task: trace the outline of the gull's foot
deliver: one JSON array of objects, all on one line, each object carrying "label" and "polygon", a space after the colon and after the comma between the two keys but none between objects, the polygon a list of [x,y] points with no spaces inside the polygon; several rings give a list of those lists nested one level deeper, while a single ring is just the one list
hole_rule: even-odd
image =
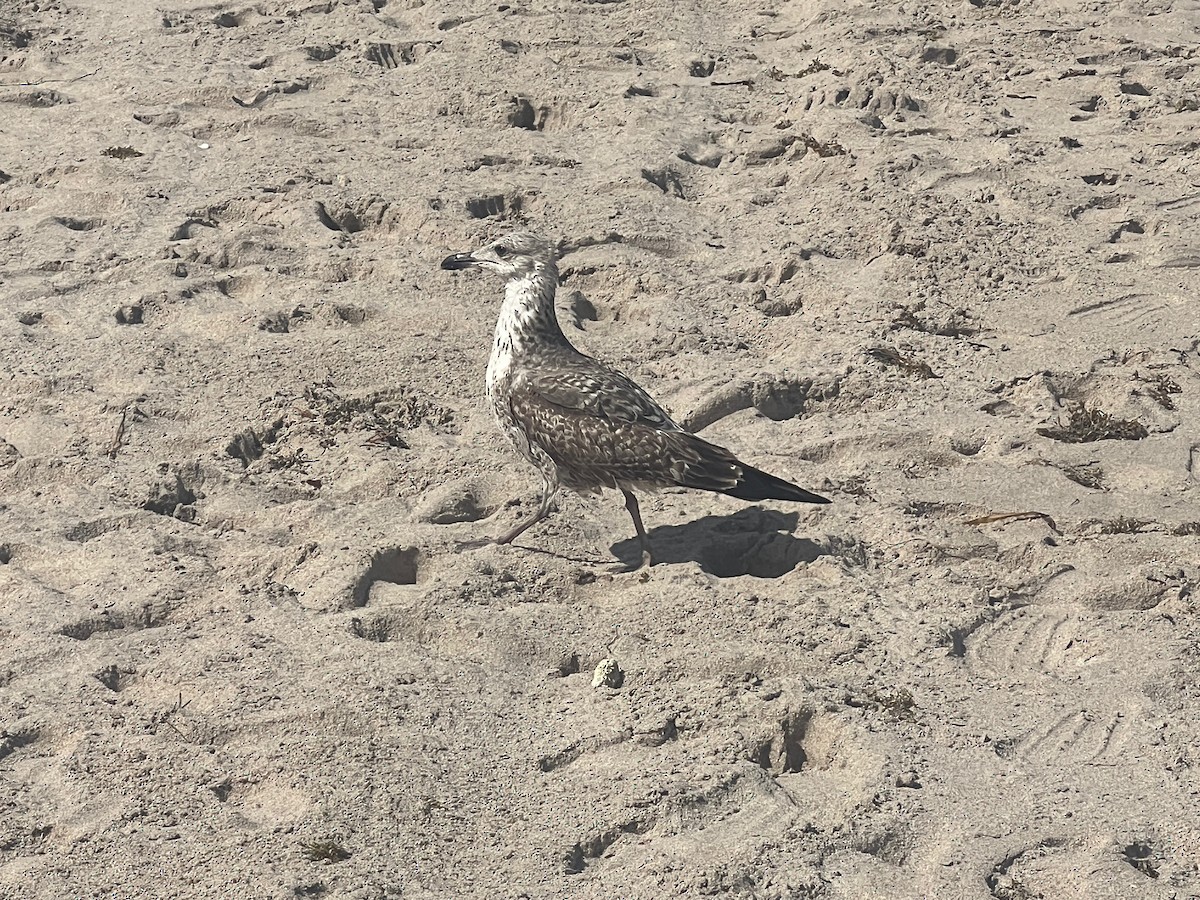
[{"label": "gull's foot", "polygon": [[643,552],[639,561],[633,564],[622,564],[610,570],[615,574],[626,574],[638,572],[642,572],[647,575],[649,574],[648,570],[654,565],[650,552],[647,550]]}]

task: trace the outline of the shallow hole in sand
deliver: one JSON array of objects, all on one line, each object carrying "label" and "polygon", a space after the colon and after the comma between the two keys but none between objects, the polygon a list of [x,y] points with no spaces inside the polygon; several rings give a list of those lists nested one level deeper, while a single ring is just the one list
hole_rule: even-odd
[{"label": "shallow hole in sand", "polygon": [[393,547],[378,551],[374,554],[368,567],[356,582],[353,589],[351,607],[362,607],[368,605],[372,588],[378,582],[400,585],[416,585],[421,554],[417,547]]}]

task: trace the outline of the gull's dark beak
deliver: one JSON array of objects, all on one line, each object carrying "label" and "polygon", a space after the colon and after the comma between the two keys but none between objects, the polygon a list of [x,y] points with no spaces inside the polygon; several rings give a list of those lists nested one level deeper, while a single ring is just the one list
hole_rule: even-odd
[{"label": "gull's dark beak", "polygon": [[447,257],[441,262],[441,268],[445,270],[457,270],[469,268],[478,265],[477,260],[470,253],[464,252],[460,252]]}]

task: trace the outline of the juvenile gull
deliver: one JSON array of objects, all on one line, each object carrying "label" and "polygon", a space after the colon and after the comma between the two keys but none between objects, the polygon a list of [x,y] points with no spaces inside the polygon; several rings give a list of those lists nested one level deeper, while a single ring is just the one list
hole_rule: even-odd
[{"label": "juvenile gull", "polygon": [[547,516],[560,485],[585,494],[609,488],[621,491],[643,550],[643,566],[651,561],[650,546],[633,490],[679,486],[712,491],[749,501],[773,499],[826,504],[829,500],[739,461],[732,453],[682,429],[649,395],[626,376],[575,349],[558,326],[553,299],[559,282],[554,245],[532,233],[512,233],[472,252],[457,253],[442,260],[442,269],[482,268],[505,277],[506,285],[486,374],[488,396],[497,421],[521,455],[538,467],[543,481],[539,509],[495,541],[504,545]]}]

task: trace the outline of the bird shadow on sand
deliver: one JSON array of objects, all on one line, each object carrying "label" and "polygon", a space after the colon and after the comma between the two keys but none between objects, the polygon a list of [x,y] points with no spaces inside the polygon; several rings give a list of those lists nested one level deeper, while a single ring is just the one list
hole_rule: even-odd
[{"label": "bird shadow on sand", "polygon": [[[814,541],[793,536],[799,520],[799,513],[783,513],[752,506],[727,516],[711,515],[679,525],[658,526],[649,531],[653,560],[656,565],[696,561],[704,572],[723,578],[751,575],[762,578],[777,578],[793,570],[801,563],[810,563],[829,551]],[[638,540],[630,539],[611,545],[612,552],[624,563],[632,567],[641,561],[641,550]]]}]

